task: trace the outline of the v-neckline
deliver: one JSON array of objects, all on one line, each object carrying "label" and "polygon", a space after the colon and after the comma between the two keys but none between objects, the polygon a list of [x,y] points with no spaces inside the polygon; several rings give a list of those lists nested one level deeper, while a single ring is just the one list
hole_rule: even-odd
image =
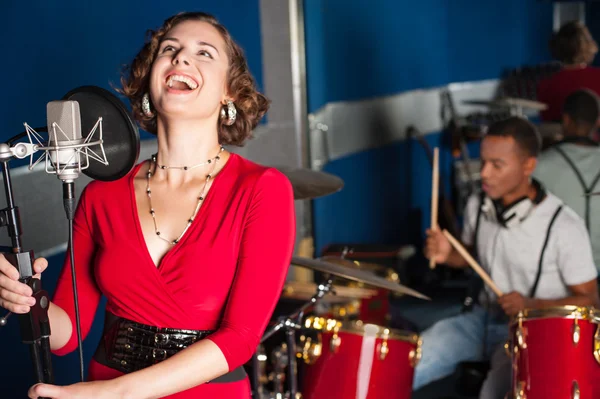
[{"label": "v-neckline", "polygon": [[158,272],[160,272],[165,261],[181,246],[185,244],[189,235],[195,230],[195,226],[199,223],[200,218],[204,218],[205,210],[210,204],[211,200],[214,195],[212,194],[217,187],[221,177],[229,166],[236,154],[230,152],[228,160],[213,179],[212,185],[206,194],[203,203],[190,227],[177,244],[166,252],[157,264],[153,260],[147,243],[144,237],[139,211],[137,204],[137,199],[135,189],[135,179],[140,170],[148,161],[141,162],[129,177],[129,182],[130,198],[134,221],[137,233],[139,245],[144,248],[145,255],[149,264]]}]

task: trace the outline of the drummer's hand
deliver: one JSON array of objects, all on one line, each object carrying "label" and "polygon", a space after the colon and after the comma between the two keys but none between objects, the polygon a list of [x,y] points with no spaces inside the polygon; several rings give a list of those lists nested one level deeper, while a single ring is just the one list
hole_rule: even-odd
[{"label": "drummer's hand", "polygon": [[[14,313],[19,314],[29,313],[30,307],[35,304],[35,300],[32,296],[32,289],[24,283],[19,282],[19,273],[15,267],[7,261],[3,254],[0,254],[0,307],[4,308]],[[44,258],[39,258],[34,261],[33,267],[36,274],[32,277],[41,278],[41,274],[47,267],[49,262]]]},{"label": "drummer's hand", "polygon": [[433,230],[431,229],[427,229],[426,232],[427,237],[426,242],[424,249],[424,254],[427,259],[434,257],[435,262],[439,264],[445,263],[449,256],[452,250],[451,244],[439,228]]},{"label": "drummer's hand", "polygon": [[524,296],[517,292],[514,291],[509,293],[505,294],[498,298],[498,302],[508,316],[515,316],[521,311],[527,308],[531,308],[531,299]]}]

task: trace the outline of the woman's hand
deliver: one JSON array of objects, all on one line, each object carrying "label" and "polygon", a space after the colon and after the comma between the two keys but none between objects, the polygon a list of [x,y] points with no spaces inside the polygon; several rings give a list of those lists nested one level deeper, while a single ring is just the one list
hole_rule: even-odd
[{"label": "woman's hand", "polygon": [[[32,289],[24,283],[19,282],[19,273],[15,267],[5,258],[3,254],[0,254],[0,307],[4,308],[16,314],[24,314],[29,312],[31,307],[35,304],[35,300],[32,296]],[[44,258],[39,258],[35,260],[33,266],[36,274],[32,277],[40,279],[42,273],[47,267],[49,262]]]}]

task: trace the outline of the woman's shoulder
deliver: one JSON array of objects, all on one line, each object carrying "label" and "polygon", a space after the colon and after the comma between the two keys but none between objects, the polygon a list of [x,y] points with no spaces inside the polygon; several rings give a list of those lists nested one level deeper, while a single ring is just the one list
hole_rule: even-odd
[{"label": "woman's shoulder", "polygon": [[271,176],[276,179],[280,179],[287,180],[287,177],[280,171],[276,167],[264,165],[250,160],[238,154],[232,154],[232,161],[237,164],[237,169],[238,173],[244,177],[254,177],[258,179],[264,175]]},{"label": "woman's shoulder", "polygon": [[275,167],[263,165],[250,160],[238,154],[232,154],[232,161],[234,162],[237,176],[241,184],[249,186],[256,187],[260,189],[275,190],[279,188],[289,189],[291,192],[291,184],[287,176]]}]

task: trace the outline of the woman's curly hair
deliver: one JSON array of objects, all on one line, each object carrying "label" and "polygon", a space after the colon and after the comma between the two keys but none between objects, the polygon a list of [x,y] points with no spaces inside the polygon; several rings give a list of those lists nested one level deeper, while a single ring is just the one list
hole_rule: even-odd
[{"label": "woman's curly hair", "polygon": [[131,102],[134,117],[138,122],[141,128],[151,133],[156,134],[157,127],[156,116],[148,117],[142,111],[142,98],[149,90],[149,83],[150,73],[153,63],[156,58],[161,41],[170,30],[180,23],[191,20],[205,22],[215,27],[224,39],[228,53],[229,65],[227,77],[228,92],[233,98],[238,113],[235,122],[230,126],[225,125],[220,118],[218,124],[219,140],[221,144],[242,146],[247,138],[252,137],[252,131],[268,109],[270,101],[263,95],[257,91],[256,84],[249,70],[243,51],[233,39],[224,26],[220,24],[214,16],[201,12],[186,12],[177,14],[167,19],[158,30],[148,30],[146,43],[135,57],[130,65],[125,68],[121,81],[122,89],[120,90]]},{"label": "woman's curly hair", "polygon": [[593,39],[586,26],[581,21],[570,21],[561,26],[560,30],[551,37],[550,44],[550,50],[553,57],[564,64],[570,65],[577,64],[588,64],[592,62],[598,50],[597,44]]}]

